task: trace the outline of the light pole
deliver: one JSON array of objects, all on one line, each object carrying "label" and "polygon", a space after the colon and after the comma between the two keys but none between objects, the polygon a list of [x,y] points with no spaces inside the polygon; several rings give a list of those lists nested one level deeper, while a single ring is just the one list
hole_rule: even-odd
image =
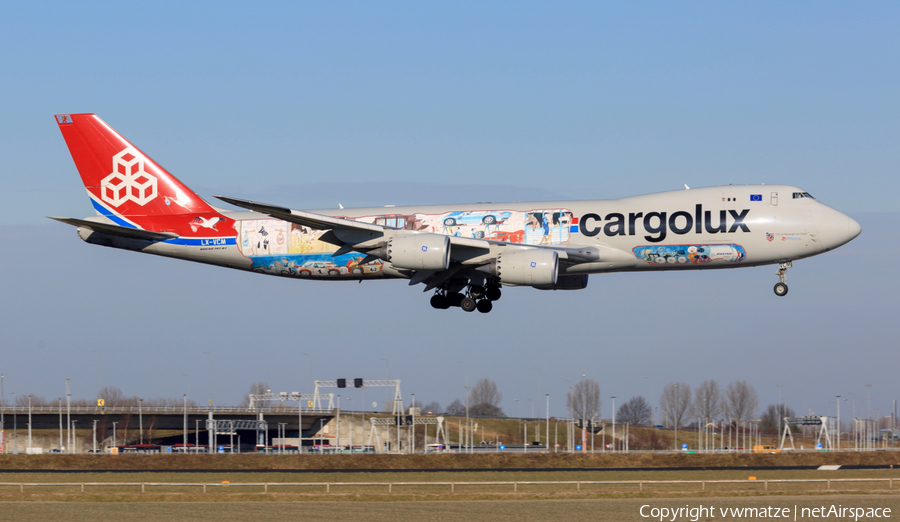
[{"label": "light pole", "polygon": [[32,443],[32,396],[30,393],[28,396],[29,403],[28,406],[29,407],[28,414],[28,454],[32,454],[33,450]]},{"label": "light pole", "polygon": [[73,454],[77,452],[77,448],[75,442],[77,438],[76,431],[75,427],[77,422],[78,421],[74,420],[72,422],[72,445],[71,450]]},{"label": "light pole", "polygon": [[112,446],[117,448],[116,426],[117,428],[118,421],[114,422],[112,422],[113,430],[113,442]]},{"label": "light pole", "polygon": [[870,392],[871,384],[866,384],[867,390],[867,402],[866,433],[866,449],[870,449],[870,441],[871,437],[870,430],[871,417],[870,396]]},{"label": "light pole", "polygon": [[142,415],[142,404],[143,400],[141,397],[139,400],[139,418],[140,440],[140,444],[144,444],[143,436]]},{"label": "light pole", "polygon": [[778,389],[779,393],[779,403],[778,401],[780,411],[779,412],[777,422],[779,438],[782,434],[782,429],[781,425],[782,419],[784,416],[784,409],[782,403],[782,390],[783,384],[777,384]]},{"label": "light pole", "polygon": [[63,444],[63,432],[62,415],[61,402],[61,398],[59,398],[58,401],[59,425],[59,442],[60,452],[64,451],[65,447]]},{"label": "light pole", "polygon": [[[353,426],[352,401],[352,397],[346,397],[345,400],[350,401],[350,405],[348,405],[348,413],[350,418],[347,423],[348,427],[349,437],[349,445],[351,455],[353,450]],[[413,405],[415,401],[413,393]]]},{"label": "light pole", "polygon": [[72,438],[70,429],[71,421],[71,403],[70,382],[70,378],[66,377],[66,389],[67,411],[66,419],[67,423],[67,445],[71,450],[72,444]]},{"label": "light pole", "polygon": [[468,371],[467,364],[461,361],[458,363],[463,365],[465,370],[465,378],[466,400],[466,425],[465,434],[466,452],[469,452],[470,447],[469,444],[470,435],[469,406],[469,390]]},{"label": "light pole", "polygon": [[93,420],[93,442],[92,453],[95,454],[97,453],[97,441],[96,432],[97,424],[98,420]]},{"label": "light pole", "polygon": [[183,451],[185,452],[187,451],[188,439],[187,431],[188,429],[188,422],[186,402],[186,394],[183,394]]},{"label": "light pole", "polygon": [[[18,454],[17,433],[17,414],[14,408],[14,454]],[[16,392],[10,392],[14,397],[15,393]],[[13,399],[14,404],[15,406],[15,399]]]},{"label": "light pole", "polygon": [[836,400],[837,409],[837,447],[840,451],[840,436],[841,432],[840,419],[840,401],[841,395],[836,395],[837,401]]},{"label": "light pole", "polygon": [[549,396],[549,392],[546,395],[546,432],[545,437],[546,445],[546,449],[549,453]]},{"label": "light pole", "polygon": [[673,409],[674,439],[674,443],[676,451],[678,450],[677,437],[678,420],[677,418],[676,411],[678,407],[678,392],[679,384],[673,385],[674,389],[674,395],[675,403]]},{"label": "light pole", "polygon": [[616,439],[615,435],[616,429],[616,417],[615,400],[616,396],[611,396],[612,402],[612,429],[613,427],[612,434],[612,442],[613,452],[617,451],[616,450]]}]

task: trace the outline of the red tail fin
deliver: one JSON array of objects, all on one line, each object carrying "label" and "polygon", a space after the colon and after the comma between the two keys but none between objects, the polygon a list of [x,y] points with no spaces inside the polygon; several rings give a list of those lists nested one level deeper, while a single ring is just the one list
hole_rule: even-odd
[{"label": "red tail fin", "polygon": [[[222,217],[212,207],[94,114],[56,115],[57,122],[95,209],[120,225],[160,231],[172,231],[182,235],[192,235],[190,223],[199,218]],[[211,233],[207,225],[204,236],[218,236],[222,233]]]}]

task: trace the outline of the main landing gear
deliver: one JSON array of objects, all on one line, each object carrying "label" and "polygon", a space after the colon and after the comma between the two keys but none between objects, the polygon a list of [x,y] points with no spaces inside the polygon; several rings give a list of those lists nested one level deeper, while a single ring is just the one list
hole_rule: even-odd
[{"label": "main landing gear", "polygon": [[433,308],[440,309],[447,309],[451,307],[459,307],[468,313],[477,310],[482,313],[489,313],[492,309],[492,302],[501,298],[501,291],[499,287],[493,286],[486,287],[477,285],[467,285],[465,293],[455,292],[449,292],[445,289],[438,289],[432,297],[430,301]]},{"label": "main landing gear", "polygon": [[786,270],[792,266],[792,262],[787,262],[779,264],[779,269],[776,273],[780,278],[780,282],[774,286],[774,291],[777,296],[781,297],[785,296],[788,292],[788,287],[786,283]]}]

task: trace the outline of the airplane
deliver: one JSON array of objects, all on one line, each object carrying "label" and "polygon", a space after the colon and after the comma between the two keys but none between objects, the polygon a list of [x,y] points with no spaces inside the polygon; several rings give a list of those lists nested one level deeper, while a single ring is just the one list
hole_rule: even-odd
[{"label": "airplane", "polygon": [[331,280],[406,279],[411,286],[422,284],[425,292],[434,291],[429,303],[436,309],[458,307],[467,312],[489,312],[501,295],[501,286],[523,286],[546,290],[584,290],[590,274],[630,271],[720,269],[778,264],[775,295],[787,295],[786,273],[794,261],[827,252],[857,238],[862,228],[854,219],[817,201],[806,190],[786,185],[732,185],[672,191],[608,200],[357,208],[343,208],[311,211],[223,196],[214,196],[242,210],[228,210],[210,205],[94,114],[66,114],[54,116],[97,214],[83,219],[50,217],[76,227],[79,237],[88,243],[290,278]]}]

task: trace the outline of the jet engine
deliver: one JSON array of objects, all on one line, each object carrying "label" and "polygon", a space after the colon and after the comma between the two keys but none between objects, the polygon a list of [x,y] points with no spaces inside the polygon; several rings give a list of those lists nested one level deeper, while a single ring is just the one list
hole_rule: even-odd
[{"label": "jet engine", "polygon": [[491,273],[499,279],[501,283],[508,284],[539,287],[548,287],[556,284],[558,275],[558,256],[556,251],[545,249],[525,249],[500,254],[491,264]]},{"label": "jet engine", "polygon": [[450,257],[450,243],[449,236],[434,234],[407,234],[395,236],[388,241],[386,258],[395,268],[419,270],[444,270],[449,267]]}]

